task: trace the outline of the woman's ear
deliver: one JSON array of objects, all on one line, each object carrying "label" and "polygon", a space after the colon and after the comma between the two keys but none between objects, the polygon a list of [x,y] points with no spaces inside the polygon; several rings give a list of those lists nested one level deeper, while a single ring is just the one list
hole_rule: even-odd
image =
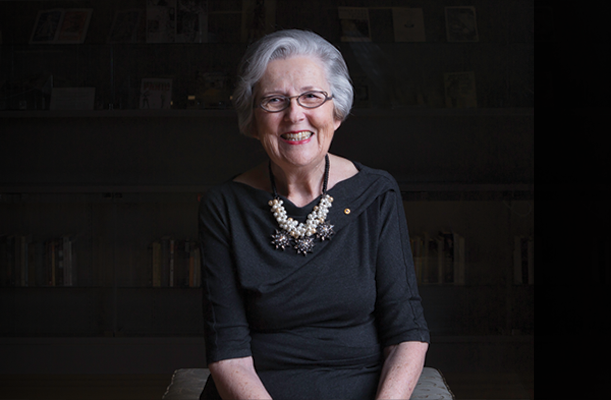
[{"label": "woman's ear", "polygon": [[249,136],[258,140],[260,140],[258,132],[256,127],[255,124],[251,124],[248,133]]},{"label": "woman's ear", "polygon": [[335,130],[336,130],[341,126],[342,122],[342,120],[338,118],[335,118],[334,123]]}]

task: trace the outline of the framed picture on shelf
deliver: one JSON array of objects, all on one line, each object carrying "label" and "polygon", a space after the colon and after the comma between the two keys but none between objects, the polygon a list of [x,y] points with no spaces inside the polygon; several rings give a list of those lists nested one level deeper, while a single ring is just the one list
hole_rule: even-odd
[{"label": "framed picture on shelf", "polygon": [[423,12],[422,8],[400,8],[396,7],[392,9],[395,42],[426,42],[425,36]]},{"label": "framed picture on shelf", "polygon": [[141,83],[140,102],[140,109],[170,109],[172,101],[172,79],[144,78]]},{"label": "framed picture on shelf", "polygon": [[446,33],[448,43],[449,42],[478,42],[479,40],[476,18],[476,12],[475,7],[469,6],[461,6],[459,7],[445,7]]},{"label": "framed picture on shelf", "polygon": [[176,0],[147,0],[146,13],[146,43],[172,43],[175,41],[176,29]]},{"label": "framed picture on shelf", "polygon": [[59,31],[59,27],[63,16],[63,10],[59,9],[54,9],[50,10],[40,10],[37,15],[36,21],[29,42],[31,44],[38,44],[53,43],[55,40]]},{"label": "framed picture on shelf", "polygon": [[453,72],[444,74],[445,99],[447,108],[473,108],[477,107],[477,100],[475,84],[474,72]]},{"label": "framed picture on shelf", "polygon": [[341,42],[371,42],[371,33],[368,8],[360,7],[338,7],[338,12],[341,25]]},{"label": "framed picture on shelf", "polygon": [[137,41],[137,33],[140,20],[141,11],[136,9],[130,10],[122,10],[116,12],[111,27],[108,38],[108,43],[132,43]]},{"label": "framed picture on shelf", "polygon": [[57,37],[55,41],[56,43],[69,44],[80,44],[84,42],[87,32],[92,13],[92,9],[68,9],[64,11],[62,20],[59,26]]},{"label": "framed picture on shelf", "polygon": [[206,4],[204,0],[178,0],[176,14],[176,28],[175,43],[204,43],[208,42],[207,34],[208,30],[208,21],[206,9]]}]

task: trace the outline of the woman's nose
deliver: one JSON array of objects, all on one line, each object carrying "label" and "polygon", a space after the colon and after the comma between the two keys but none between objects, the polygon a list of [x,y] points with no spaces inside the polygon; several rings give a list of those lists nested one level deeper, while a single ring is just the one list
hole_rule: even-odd
[{"label": "woman's nose", "polygon": [[301,120],[304,116],[304,108],[298,103],[297,98],[291,98],[289,105],[285,111],[285,119],[292,121],[297,121]]}]

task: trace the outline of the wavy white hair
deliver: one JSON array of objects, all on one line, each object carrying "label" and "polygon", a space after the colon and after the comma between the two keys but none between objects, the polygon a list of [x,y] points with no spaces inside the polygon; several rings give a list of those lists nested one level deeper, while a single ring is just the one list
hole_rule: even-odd
[{"label": "wavy white hair", "polygon": [[334,108],[335,118],[344,121],[349,115],[353,102],[353,90],[347,66],[339,50],[326,40],[313,32],[300,30],[283,30],[267,35],[249,47],[241,61],[238,71],[238,80],[233,95],[233,103],[238,114],[239,128],[242,133],[248,136],[252,136],[253,110],[255,86],[265,73],[269,62],[279,59],[286,59],[297,56],[305,56],[317,58],[325,70],[325,75],[334,97]]}]

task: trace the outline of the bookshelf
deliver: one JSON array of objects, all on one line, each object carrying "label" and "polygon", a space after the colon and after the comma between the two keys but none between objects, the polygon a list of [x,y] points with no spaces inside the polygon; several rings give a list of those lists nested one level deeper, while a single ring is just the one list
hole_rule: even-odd
[{"label": "bookshelf", "polygon": [[[4,235],[31,234],[37,240],[74,235],[77,264],[76,287],[3,288],[5,295],[22,296],[30,290],[52,297],[57,293],[89,295],[102,320],[89,334],[94,336],[121,335],[146,335],[145,322],[149,323],[149,336],[163,334],[155,325],[165,315],[176,320],[170,326],[181,327],[183,315],[175,313],[162,296],[197,296],[200,289],[191,287],[157,288],[152,286],[151,244],[167,236],[179,240],[194,240],[197,236],[197,200],[208,188],[262,160],[264,156],[252,140],[239,136],[233,111],[185,111],[188,115],[175,115],[172,111],[147,119],[138,111],[104,112],[105,117],[41,115],[35,118],[1,117],[3,125],[20,134],[4,139],[12,151],[1,155],[1,168],[8,173],[3,183],[0,210]],[[465,284],[422,285],[422,295],[447,306],[461,302],[448,302],[443,293],[455,293],[481,316],[487,328],[457,325],[453,333],[511,332],[514,319],[522,332],[531,324],[527,313],[505,320],[516,313],[513,305],[531,299],[532,287],[516,288],[513,284],[513,237],[532,235],[534,227],[534,187],[532,183],[532,134],[534,114],[530,109],[504,111],[407,113],[390,110],[355,112],[337,132],[332,151],[391,172],[399,181],[411,234],[436,236],[440,232],[456,232],[465,238]],[[491,301],[503,317],[491,320],[476,293],[495,293]],[[407,123],[415,130],[402,135],[381,135],[372,140],[370,132],[377,130],[387,131]],[[432,321],[446,321],[445,316],[454,317],[450,309],[431,307]],[[150,317],[120,318],[121,311],[139,308]],[[4,335],[28,335],[28,329],[16,326]],[[27,314],[27,302],[13,301],[19,306],[14,314]],[[201,318],[195,307],[188,310],[190,323]],[[463,140],[468,125],[468,136],[479,140]],[[191,335],[198,335],[201,328],[192,328]],[[446,322],[437,327],[446,333]],[[140,304],[135,292],[143,296]],[[138,321],[138,328],[128,326]],[[174,334],[189,333],[179,329]]]},{"label": "bookshelf", "polygon": [[[57,338],[127,338],[202,337],[200,291],[197,285],[153,286],[152,245],[168,237],[178,240],[196,240],[198,197],[211,187],[263,160],[264,154],[256,142],[238,135],[236,114],[224,103],[199,101],[210,77],[219,72],[225,74],[224,88],[231,88],[234,71],[249,39],[242,36],[250,14],[242,12],[253,0],[208,1],[211,37],[207,43],[147,43],[144,26],[140,25],[132,43],[108,43],[107,39],[116,10],[147,9],[145,0],[82,2],[94,12],[83,44],[28,44],[38,9],[73,8],[71,1],[0,2],[1,52],[0,135],[0,236],[24,236],[39,244],[68,234],[75,254],[73,286],[5,283],[0,288],[0,335],[6,340]],[[331,151],[369,166],[390,171],[400,184],[411,234],[437,236],[439,232],[454,232],[464,237],[465,283],[421,284],[421,291],[433,335],[509,335],[516,332],[532,334],[533,284],[514,285],[514,237],[532,235],[534,227],[534,115],[532,91],[532,54],[534,48],[529,16],[533,13],[530,2],[472,0],[477,12],[479,43],[448,43],[445,30],[444,8],[450,4],[440,0],[423,2],[315,0],[305,9],[296,1],[268,1],[274,28],[306,28],[326,36],[343,51],[358,92],[356,107],[335,136]],[[396,42],[385,23],[392,7],[417,7],[423,10],[426,42]],[[445,108],[444,72],[474,71],[477,108]],[[53,87],[95,87],[94,104],[87,110],[49,110],[50,93],[46,85],[52,75]],[[372,42],[343,42],[337,7],[369,8]],[[140,110],[140,85],[143,78],[172,79],[172,104],[170,109]],[[377,71],[386,77],[380,82],[371,73]]]}]

